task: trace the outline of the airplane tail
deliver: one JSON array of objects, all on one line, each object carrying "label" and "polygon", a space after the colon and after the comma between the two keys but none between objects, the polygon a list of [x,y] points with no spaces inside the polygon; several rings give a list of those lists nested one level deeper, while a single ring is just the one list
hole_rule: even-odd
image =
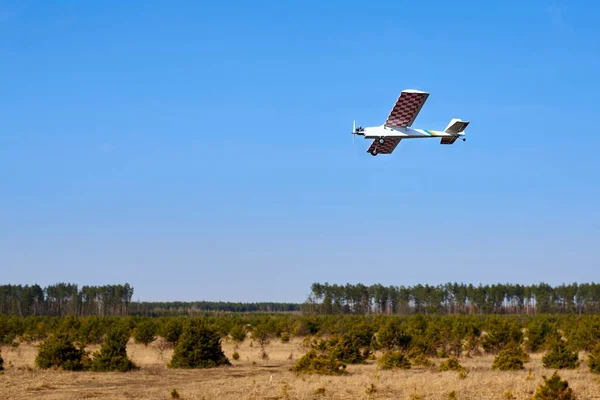
[{"label": "airplane tail", "polygon": [[460,119],[452,119],[446,128],[444,132],[446,133],[450,133],[454,134],[463,132],[466,128],[469,123],[468,121],[463,121]]}]

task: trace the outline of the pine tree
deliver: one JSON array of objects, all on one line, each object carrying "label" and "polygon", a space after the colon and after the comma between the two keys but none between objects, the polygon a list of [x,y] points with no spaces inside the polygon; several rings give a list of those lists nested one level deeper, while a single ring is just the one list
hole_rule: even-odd
[{"label": "pine tree", "polygon": [[576,398],[573,394],[572,389],[568,387],[568,381],[562,380],[558,375],[556,371],[552,377],[548,378],[544,377],[544,384],[539,387],[536,392],[532,400],[573,400]]},{"label": "pine tree", "polygon": [[129,330],[122,328],[113,328],[108,334],[101,346],[100,351],[95,353],[92,362],[92,370],[97,372],[114,371],[126,372],[138,368],[128,357],[126,351],[126,346],[129,339]]},{"label": "pine tree", "polygon": [[133,335],[134,341],[139,344],[143,344],[146,346],[152,342],[156,339],[155,334],[156,330],[156,326],[152,320],[144,320],[136,325]]},{"label": "pine tree", "polygon": [[591,372],[596,373],[600,373],[600,343],[598,343],[588,356],[588,365]]},{"label": "pine tree", "polygon": [[524,363],[529,361],[529,355],[524,351],[522,347],[516,344],[510,344],[500,351],[500,353],[496,356],[491,368],[495,370],[507,371],[512,370],[520,370],[524,369]]},{"label": "pine tree", "polygon": [[398,351],[390,350],[385,353],[377,360],[377,364],[380,368],[385,370],[400,369],[411,369],[411,364],[409,360],[402,352]]},{"label": "pine tree", "polygon": [[83,350],[77,348],[73,345],[73,341],[70,336],[64,333],[60,333],[49,338],[40,344],[38,354],[35,360],[36,365],[42,369],[48,369],[53,367],[57,367],[66,370],[76,371],[85,369],[90,362]]},{"label": "pine tree", "polygon": [[176,347],[171,361],[167,366],[171,368],[210,368],[222,365],[230,365],[230,362],[224,354],[221,347],[221,339],[217,330],[198,319],[193,319],[188,322],[180,339]]},{"label": "pine tree", "polygon": [[543,356],[542,361],[544,368],[561,369],[576,369],[579,363],[578,360],[578,354],[567,347],[566,343],[562,341],[558,341],[553,345],[548,353]]}]

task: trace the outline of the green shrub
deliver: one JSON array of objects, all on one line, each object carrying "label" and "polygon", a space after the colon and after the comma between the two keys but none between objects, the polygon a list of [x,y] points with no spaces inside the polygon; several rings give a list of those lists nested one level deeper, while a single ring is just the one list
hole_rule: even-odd
[{"label": "green shrub", "polygon": [[356,364],[363,363],[366,359],[361,351],[361,346],[348,335],[336,336],[326,342],[326,348],[331,355],[336,359],[349,364]]},{"label": "green shrub", "polygon": [[447,360],[441,363],[440,364],[438,370],[441,371],[461,371],[465,368],[461,365],[456,357],[452,357]]},{"label": "green shrub", "polygon": [[221,347],[221,339],[218,331],[201,320],[197,319],[193,319],[188,322],[175,349],[172,359],[168,365],[171,368],[210,368],[222,365],[230,365],[230,362],[224,354]]},{"label": "green shrub", "polygon": [[416,366],[431,367],[435,365],[433,361],[431,361],[428,357],[421,353],[420,354],[416,354],[410,358],[412,365]]},{"label": "green shrub", "polygon": [[573,400],[576,398],[573,394],[572,389],[568,387],[568,382],[565,380],[561,380],[556,371],[551,378],[544,377],[544,384],[540,385],[534,395],[532,400]]},{"label": "green shrub", "polygon": [[173,389],[170,394],[170,398],[173,399],[180,399],[181,397],[177,390],[175,389]]},{"label": "green shrub", "polygon": [[600,343],[598,343],[588,356],[588,365],[591,372],[596,373],[600,373]]},{"label": "green shrub", "polygon": [[405,355],[399,351],[390,350],[385,353],[377,360],[377,364],[380,368],[384,370],[399,369],[411,369],[411,363]]},{"label": "green shrub", "polygon": [[251,335],[252,339],[256,340],[263,349],[270,341],[272,335],[270,331],[266,325],[262,324],[254,328]]},{"label": "green shrub", "polygon": [[242,343],[246,338],[247,333],[245,327],[241,325],[237,324],[231,328],[231,329],[229,333],[231,337],[234,341],[238,343]]},{"label": "green shrub", "polygon": [[4,369],[3,365],[4,361],[1,355],[1,349],[0,351],[0,371],[3,371]]},{"label": "green shrub", "polygon": [[40,344],[38,352],[35,361],[36,365],[42,369],[47,369],[55,367],[71,371],[79,371],[85,369],[89,364],[89,360],[84,351],[75,347],[70,336],[64,333],[59,333],[49,338]]},{"label": "green shrub", "polygon": [[409,347],[412,337],[408,334],[406,332],[399,320],[393,319],[381,327],[377,333],[377,344],[382,348],[388,350],[401,350],[406,351]]},{"label": "green shrub", "polygon": [[283,332],[280,337],[282,343],[288,343],[290,341],[290,337],[288,333],[287,332]]},{"label": "green shrub", "polygon": [[159,333],[169,345],[173,346],[177,345],[183,330],[183,327],[180,319],[169,318],[166,322],[164,322],[159,330]]},{"label": "green shrub", "polygon": [[347,333],[342,336],[336,336],[327,341],[317,345],[322,348],[324,347],[337,359],[345,363],[354,364],[362,363],[369,357],[371,350],[371,342],[373,335],[373,330],[369,325],[363,322],[352,327]]},{"label": "green shrub", "polygon": [[76,334],[75,335],[75,343],[81,347],[85,347],[90,344],[99,344],[102,342],[102,338],[106,331],[105,327],[102,321],[101,317],[86,317],[82,319]]},{"label": "green shrub", "polygon": [[346,374],[346,365],[338,360],[330,354],[322,353],[314,349],[312,349],[299,359],[291,370],[299,374],[312,374],[335,375],[341,375]]},{"label": "green shrub", "polygon": [[576,369],[579,363],[578,360],[578,354],[568,348],[565,342],[560,341],[553,344],[549,352],[544,355],[542,359],[543,366],[546,368],[559,369]]},{"label": "green shrub", "polygon": [[555,326],[551,324],[546,318],[542,319],[536,319],[532,320],[527,329],[527,340],[526,344],[527,348],[530,352],[536,352],[545,349],[554,342],[560,340],[560,335]]},{"label": "green shrub", "polygon": [[239,360],[240,356],[238,352],[237,351],[233,353],[232,356],[233,360]]},{"label": "green shrub", "polygon": [[133,336],[135,343],[142,344],[146,346],[152,342],[156,339],[155,332],[156,334],[156,327],[154,321],[147,319],[149,320],[144,320],[137,324],[133,332]]},{"label": "green shrub", "polygon": [[494,315],[487,318],[486,323],[486,333],[483,337],[482,342],[483,347],[486,352],[494,354],[502,350],[507,345],[511,343],[521,344],[523,338],[523,334],[520,326],[516,320],[514,320]]},{"label": "green shrub", "polygon": [[524,369],[524,363],[529,362],[529,356],[520,345],[512,344],[505,347],[495,358],[493,363],[491,367],[494,370],[508,371],[511,370],[520,370]]},{"label": "green shrub", "polygon": [[116,327],[109,331],[99,351],[94,354],[92,362],[91,369],[96,372],[116,371],[125,372],[138,368],[128,357],[126,351],[126,347],[130,336],[128,329],[121,327]]}]

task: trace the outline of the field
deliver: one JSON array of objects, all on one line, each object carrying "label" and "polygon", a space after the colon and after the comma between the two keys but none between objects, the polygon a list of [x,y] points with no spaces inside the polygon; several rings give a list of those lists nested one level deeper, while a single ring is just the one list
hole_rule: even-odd
[{"label": "field", "polygon": [[[439,372],[434,368],[416,368],[391,372],[378,370],[375,361],[369,360],[364,365],[348,365],[348,376],[298,375],[288,371],[295,361],[307,351],[300,338],[293,338],[289,343],[283,343],[279,340],[273,340],[264,348],[270,358],[263,360],[257,343],[247,340],[237,346],[227,338],[223,342],[223,349],[233,366],[210,369],[186,370],[167,369],[166,364],[171,358],[172,350],[163,348],[161,339],[146,346],[129,342],[127,348],[128,356],[142,368],[136,371],[125,373],[68,372],[55,370],[40,370],[34,367],[34,360],[37,353],[36,343],[21,343],[18,347],[2,346],[5,370],[0,376],[0,399],[169,399],[174,388],[183,399],[434,399],[449,399],[449,392],[456,392],[456,399],[529,399],[542,381],[542,375],[550,376],[554,371],[542,367],[541,354],[533,354],[525,370],[518,372],[503,372],[490,370],[494,356],[488,355],[461,358],[462,365],[467,368],[468,374],[462,380],[457,372]],[[578,399],[600,399],[600,379],[588,371],[585,361],[576,370],[560,370],[560,376],[568,381]],[[239,361],[232,360],[234,350],[240,354]],[[585,353],[581,351],[579,360],[586,360]],[[88,350],[97,350],[99,345],[91,345]],[[434,359],[438,365],[441,359]]]}]

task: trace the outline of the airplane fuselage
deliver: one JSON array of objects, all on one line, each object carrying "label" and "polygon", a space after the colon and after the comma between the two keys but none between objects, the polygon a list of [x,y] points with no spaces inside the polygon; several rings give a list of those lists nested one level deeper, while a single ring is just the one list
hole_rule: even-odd
[{"label": "airplane fuselage", "polygon": [[393,127],[382,125],[380,126],[364,128],[364,139],[373,139],[383,137],[399,137],[403,139],[414,138],[443,137],[460,137],[465,135],[465,132],[453,133],[447,133],[442,131],[438,131],[423,129],[416,129],[409,127]]}]

